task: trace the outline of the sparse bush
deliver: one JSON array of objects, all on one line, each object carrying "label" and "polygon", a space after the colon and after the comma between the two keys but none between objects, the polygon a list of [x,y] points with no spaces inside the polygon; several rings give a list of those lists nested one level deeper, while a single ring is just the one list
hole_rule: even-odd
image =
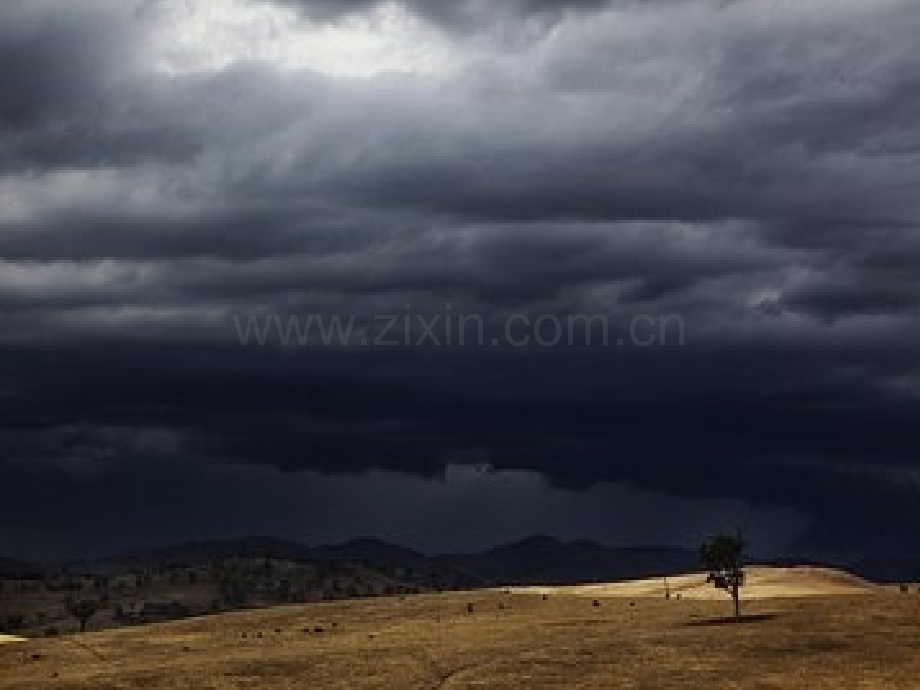
[{"label": "sparse bush", "polygon": [[78,620],[80,627],[80,633],[86,632],[87,624],[91,618],[97,614],[102,608],[99,602],[88,600],[82,601],[73,601],[69,602],[67,608],[70,615]]}]

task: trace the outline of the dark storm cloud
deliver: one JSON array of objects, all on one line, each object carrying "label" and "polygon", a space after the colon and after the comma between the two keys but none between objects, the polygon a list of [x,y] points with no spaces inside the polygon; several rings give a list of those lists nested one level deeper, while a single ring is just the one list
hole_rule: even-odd
[{"label": "dark storm cloud", "polygon": [[187,132],[157,122],[134,123],[130,107],[124,107],[125,91],[133,70],[132,43],[141,37],[137,3],[114,4],[91,1],[76,3],[55,1],[25,2],[13,0],[3,6],[0,38],[0,172],[14,172],[18,169],[120,165],[158,158],[166,160],[184,159],[196,145]]},{"label": "dark storm cloud", "polygon": [[[506,0],[502,3],[485,2],[481,0],[405,0],[403,4],[410,11],[448,29],[466,31],[503,17],[518,19],[536,16],[551,18],[567,11],[587,11],[600,9],[611,4],[611,0]],[[295,6],[303,10],[311,19],[322,22],[338,20],[349,15],[367,11],[383,4],[382,0],[272,0],[276,2]]]},{"label": "dark storm cloud", "polygon": [[[733,500],[762,509],[789,508],[812,521],[811,543],[870,540],[883,531],[905,541],[920,517],[916,478],[920,388],[916,361],[919,246],[916,242],[920,65],[910,50],[920,17],[909,3],[883,2],[871,8],[830,2],[807,9],[793,3],[621,2],[407,3],[409,10],[439,25],[451,59],[434,70],[395,69],[356,77],[239,54],[216,34],[204,58],[156,43],[169,2],[124,4],[95,3],[7,3],[0,10],[0,63],[11,66],[0,77],[0,460],[23,482],[46,481],[53,499],[55,472],[117,492],[138,464],[147,480],[158,463],[216,477],[229,464],[271,471],[363,474],[371,470],[433,478],[462,463],[541,474],[552,486],[584,491],[597,481],[625,481],[666,494]],[[482,314],[490,341],[511,314],[606,314],[615,344],[637,313],[681,315],[686,325],[687,346],[513,348],[287,348],[238,344],[232,316],[398,314],[446,315]],[[378,3],[298,3],[314,21],[334,22]],[[552,33],[528,33],[523,16],[553,20]],[[300,20],[280,31],[313,31]]]},{"label": "dark storm cloud", "polygon": [[116,45],[121,39],[118,34],[110,33],[115,27],[91,7],[80,9],[63,2],[52,8],[46,3],[47,12],[42,12],[39,5],[13,0],[4,7],[4,21],[0,27],[0,62],[4,66],[0,83],[0,122],[5,128],[30,129],[61,117],[68,112],[77,117],[90,115],[93,111],[101,74],[107,70]]}]

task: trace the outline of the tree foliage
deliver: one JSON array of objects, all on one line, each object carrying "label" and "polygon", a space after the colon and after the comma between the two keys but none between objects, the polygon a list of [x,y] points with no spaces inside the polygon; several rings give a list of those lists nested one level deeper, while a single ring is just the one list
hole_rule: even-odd
[{"label": "tree foliage", "polygon": [[744,572],[741,564],[746,546],[745,541],[738,535],[721,534],[712,537],[703,543],[701,549],[701,560],[708,573],[707,582],[712,582],[714,586],[730,593],[734,603],[734,612],[736,619],[740,614],[740,602],[739,591],[744,582]]},{"label": "tree foliage", "polygon": [[70,615],[78,620],[80,624],[80,633],[85,632],[88,621],[100,611],[102,607],[99,602],[87,600],[81,601],[73,601],[68,604],[68,611]]}]

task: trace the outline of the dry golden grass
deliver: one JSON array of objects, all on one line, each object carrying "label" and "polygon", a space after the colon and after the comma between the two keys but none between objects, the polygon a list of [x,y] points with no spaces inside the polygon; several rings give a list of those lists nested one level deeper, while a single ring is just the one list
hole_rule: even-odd
[{"label": "dry golden grass", "polygon": [[[696,688],[920,688],[920,597],[915,586],[908,595],[884,588],[860,587],[854,593],[747,601],[743,611],[748,619],[738,624],[725,621],[731,607],[727,598],[666,600],[660,596],[597,596],[597,604],[577,588],[556,588],[546,596],[531,590],[499,590],[318,604],[236,613],[169,624],[0,646],[0,688],[84,688],[93,690],[143,688],[223,689],[228,688]],[[790,588],[794,576],[777,574]]]},{"label": "dry golden grass", "polygon": [[[876,586],[854,575],[833,569],[807,566],[785,568],[754,566],[745,568],[745,585],[742,591],[742,600],[868,593],[874,590]],[[593,597],[664,597],[666,589],[665,580],[661,577],[610,584],[595,584],[572,587],[564,589],[578,596]],[[698,573],[666,578],[671,596],[695,599],[724,599],[725,594],[706,582],[706,574]],[[548,587],[532,587],[522,591],[531,591],[537,593],[551,592],[558,588]]]}]

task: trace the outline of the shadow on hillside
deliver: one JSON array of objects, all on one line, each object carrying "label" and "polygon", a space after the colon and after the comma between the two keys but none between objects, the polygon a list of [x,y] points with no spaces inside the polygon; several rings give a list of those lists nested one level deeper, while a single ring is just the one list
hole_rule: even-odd
[{"label": "shadow on hillside", "polygon": [[773,620],[777,618],[777,614],[768,613],[764,614],[757,614],[743,615],[737,618],[731,616],[712,619],[692,620],[685,624],[689,627],[704,627],[763,622]]}]

